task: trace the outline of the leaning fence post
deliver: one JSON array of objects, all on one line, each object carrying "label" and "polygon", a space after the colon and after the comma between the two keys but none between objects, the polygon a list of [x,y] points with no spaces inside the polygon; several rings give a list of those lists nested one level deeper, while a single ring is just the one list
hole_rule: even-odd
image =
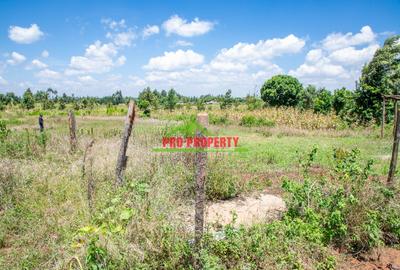
[{"label": "leaning fence post", "polygon": [[398,155],[398,151],[400,136],[400,112],[398,109],[395,113],[396,119],[394,130],[394,136],[392,153],[391,160],[388,177],[387,181],[387,185],[389,186],[393,186],[394,182],[394,177],[396,170],[397,161]]},{"label": "leaning fence post", "polygon": [[116,180],[115,185],[119,186],[123,184],[123,173],[126,167],[127,159],[126,153],[128,145],[130,135],[131,135],[132,128],[135,116],[135,104],[133,100],[132,99],[129,103],[127,116],[125,122],[125,127],[118,156],[116,170]]},{"label": "leaning fence post", "polygon": [[[199,248],[201,237],[202,239],[204,224],[204,219],[205,197],[205,182],[206,174],[207,156],[207,152],[202,150],[196,151],[195,162],[195,169],[196,167],[195,176],[196,186],[195,195],[195,242],[196,248]],[[208,113],[199,113],[197,116],[197,121],[200,125],[204,127],[208,127]],[[200,131],[196,131],[196,137],[203,137],[204,135]]]},{"label": "leaning fence post", "polygon": [[70,139],[70,148],[71,152],[74,152],[76,149],[77,144],[76,131],[76,123],[75,116],[73,112],[74,111],[69,111],[68,115],[69,119],[69,123]]}]

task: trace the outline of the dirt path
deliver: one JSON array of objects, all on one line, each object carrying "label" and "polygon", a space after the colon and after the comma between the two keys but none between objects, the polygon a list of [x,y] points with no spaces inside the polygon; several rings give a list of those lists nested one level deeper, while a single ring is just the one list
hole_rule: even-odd
[{"label": "dirt path", "polygon": [[243,225],[248,226],[254,223],[266,221],[279,218],[285,209],[285,204],[282,198],[277,196],[264,193],[247,197],[239,197],[231,200],[209,203],[206,209],[206,221],[208,224],[221,225],[226,225],[232,222],[235,215],[235,225]]}]

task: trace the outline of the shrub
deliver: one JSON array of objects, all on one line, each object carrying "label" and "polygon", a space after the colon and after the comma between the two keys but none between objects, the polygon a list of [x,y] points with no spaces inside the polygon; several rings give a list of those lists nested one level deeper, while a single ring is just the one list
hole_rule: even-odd
[{"label": "shrub", "polygon": [[228,163],[222,162],[220,159],[219,161],[213,160],[213,162],[208,166],[208,170],[206,182],[206,195],[209,200],[223,200],[232,198],[236,196],[239,192],[238,181],[238,177],[234,174],[230,168]]},{"label": "shrub", "polygon": [[[355,149],[351,151],[337,148],[334,152],[335,166],[331,172],[331,178],[323,177],[315,179],[305,172],[303,182],[293,181],[285,179],[282,186],[289,195],[287,202],[288,211],[287,217],[293,219],[299,218],[307,223],[315,223],[320,229],[323,243],[327,245],[331,244],[339,248],[344,248],[351,252],[366,251],[381,244],[385,240],[384,235],[390,234],[392,238],[398,241],[398,225],[393,225],[400,221],[398,209],[390,208],[388,202],[391,192],[378,181],[374,181],[371,177],[371,170],[372,162],[368,161],[363,167],[359,161],[359,151]],[[311,161],[315,155],[315,149],[313,153],[309,155]],[[306,168],[310,167],[310,162],[304,162]]]},{"label": "shrub", "polygon": [[227,115],[217,116],[219,115],[210,114],[209,117],[209,122],[214,125],[226,125],[230,124],[230,123],[229,119]]},{"label": "shrub", "polygon": [[252,115],[246,115],[241,118],[239,125],[249,127],[253,127],[264,126],[271,127],[275,126],[275,122],[271,120],[263,119],[265,118],[256,117]]}]

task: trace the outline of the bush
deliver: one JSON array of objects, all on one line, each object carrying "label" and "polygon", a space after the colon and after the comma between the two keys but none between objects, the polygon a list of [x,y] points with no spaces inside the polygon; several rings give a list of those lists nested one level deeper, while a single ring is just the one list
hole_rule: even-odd
[{"label": "bush", "polygon": [[232,198],[236,196],[239,192],[238,181],[238,177],[234,174],[230,168],[228,163],[223,163],[220,159],[219,161],[213,160],[213,163],[209,164],[206,182],[206,195],[209,200],[224,200]]},{"label": "bush", "polygon": [[252,115],[246,115],[241,118],[239,125],[249,127],[257,127],[262,126],[273,127],[275,126],[275,122],[271,120],[269,120],[262,118],[256,117]]},{"label": "bush", "polygon": [[230,124],[230,123],[229,119],[227,115],[218,116],[216,115],[210,114],[209,121],[211,124],[216,125],[226,125]]},{"label": "bush", "polygon": [[300,82],[295,78],[291,76],[287,75],[276,75],[264,83],[261,89],[261,98],[268,104],[272,106],[296,106],[300,101],[302,96],[303,88]]},{"label": "bush", "polygon": [[282,186],[289,195],[287,202],[288,211],[286,216],[291,219],[300,219],[307,223],[316,224],[320,230],[322,242],[326,245],[332,245],[356,253],[369,250],[374,247],[378,246],[385,241],[385,235],[390,234],[392,241],[399,242],[399,230],[400,212],[388,203],[394,194],[378,181],[371,178],[371,170],[372,162],[368,161],[363,167],[359,161],[359,151],[355,149],[349,152],[343,149],[335,149],[334,154],[335,167],[331,172],[331,177],[323,177],[315,179],[307,173],[315,154],[309,154],[310,162],[304,162],[304,182],[285,180]]}]

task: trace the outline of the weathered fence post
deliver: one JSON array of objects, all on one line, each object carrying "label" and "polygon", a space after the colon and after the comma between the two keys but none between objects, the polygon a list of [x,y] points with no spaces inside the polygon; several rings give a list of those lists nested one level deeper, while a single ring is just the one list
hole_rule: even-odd
[{"label": "weathered fence post", "polygon": [[382,115],[381,130],[381,138],[383,138],[384,134],[385,117],[385,105],[386,101],[384,96],[383,98],[382,107]]},{"label": "weathered fence post", "polygon": [[400,111],[398,110],[396,111],[395,112],[396,120],[394,130],[394,136],[392,153],[391,160],[388,177],[387,181],[387,185],[389,186],[393,186],[394,182],[394,177],[396,170],[397,161],[398,155],[398,151],[400,136]]},{"label": "weathered fence post", "polygon": [[[202,239],[204,224],[204,219],[205,197],[205,182],[206,174],[207,156],[207,152],[200,149],[197,149],[195,156],[195,169],[196,167],[195,176],[196,186],[195,195],[195,242],[196,248],[199,248],[201,237]],[[199,113],[197,116],[197,122],[204,127],[208,127],[208,113]],[[196,137],[203,137],[204,135],[200,131],[196,131]]]},{"label": "weathered fence post", "polygon": [[132,99],[129,103],[127,116],[125,122],[125,127],[118,156],[116,170],[116,180],[115,185],[119,186],[123,184],[123,173],[126,167],[127,162],[127,158],[126,153],[128,145],[130,135],[131,135],[132,128],[135,116],[135,104],[133,100]]},{"label": "weathered fence post", "polygon": [[[89,161],[90,163],[89,170],[89,174],[87,180],[87,193],[88,205],[90,214],[92,213],[93,207],[93,203],[94,185],[94,181],[92,172],[93,162],[93,158],[91,157]],[[83,158],[82,167],[82,179],[85,180],[86,176],[86,160],[92,147],[94,143],[94,139],[92,139],[86,146]]]},{"label": "weathered fence post", "polygon": [[69,123],[70,139],[70,148],[71,152],[74,152],[76,149],[77,144],[76,129],[76,123],[75,116],[73,112],[74,111],[69,111],[68,115],[69,119]]}]

